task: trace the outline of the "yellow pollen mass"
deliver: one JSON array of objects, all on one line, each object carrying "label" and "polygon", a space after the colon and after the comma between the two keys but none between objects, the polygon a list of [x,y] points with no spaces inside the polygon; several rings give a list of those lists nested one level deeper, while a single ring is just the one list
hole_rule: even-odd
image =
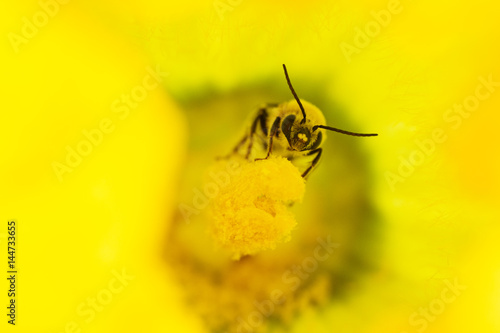
[{"label": "yellow pollen mass", "polygon": [[280,157],[271,157],[265,160],[250,162],[243,161],[237,173],[232,176],[227,186],[223,187],[213,200],[212,207],[212,233],[216,243],[221,247],[229,250],[232,256],[236,260],[245,255],[252,255],[268,249],[274,249],[278,243],[289,240],[291,231],[296,225],[295,216],[288,210],[292,203],[301,201],[305,190],[304,180],[296,167],[287,159]]},{"label": "yellow pollen mass", "polygon": [[299,133],[298,136],[299,139],[304,142],[307,142],[307,136],[303,133]]}]

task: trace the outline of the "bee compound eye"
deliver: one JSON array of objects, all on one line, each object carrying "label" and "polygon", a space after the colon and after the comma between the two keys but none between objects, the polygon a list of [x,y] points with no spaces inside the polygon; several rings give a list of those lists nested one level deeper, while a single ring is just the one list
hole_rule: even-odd
[{"label": "bee compound eye", "polygon": [[282,130],[282,131],[289,142],[290,142],[291,129],[296,117],[295,115],[289,115],[283,120],[281,128]]},{"label": "bee compound eye", "polygon": [[316,139],[313,144],[309,149],[312,150],[319,148],[322,142],[322,134],[323,133],[319,132],[316,138]]}]

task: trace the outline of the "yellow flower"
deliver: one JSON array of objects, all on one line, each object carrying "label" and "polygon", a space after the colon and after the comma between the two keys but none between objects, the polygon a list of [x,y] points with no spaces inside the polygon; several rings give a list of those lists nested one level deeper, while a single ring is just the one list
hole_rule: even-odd
[{"label": "yellow flower", "polygon": [[[470,3],[418,1],[292,2],[247,1],[143,2],[43,0],[9,4],[0,12],[2,85],[0,124],[0,239],[3,273],[7,264],[8,222],[17,222],[15,298],[7,295],[12,282],[0,283],[2,307],[16,303],[16,327],[8,323],[5,310],[0,326],[2,332],[244,332],[257,331],[280,332],[500,332],[500,265],[498,261],[500,181],[497,131],[499,100],[498,4],[487,0]],[[328,125],[354,131],[380,133],[376,139],[361,139],[331,134],[325,143],[322,161],[305,184],[304,198],[297,173],[280,159],[250,163],[241,171],[249,176],[267,169],[272,177],[253,183],[238,174],[212,198],[205,195],[206,180],[201,176],[238,141],[249,117],[261,103],[291,100],[280,64],[286,63],[298,95],[322,109]]]}]

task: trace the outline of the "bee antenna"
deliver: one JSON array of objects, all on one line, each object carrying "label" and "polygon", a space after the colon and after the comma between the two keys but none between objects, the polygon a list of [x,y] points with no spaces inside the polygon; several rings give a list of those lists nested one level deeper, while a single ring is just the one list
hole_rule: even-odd
[{"label": "bee antenna", "polygon": [[321,125],[316,125],[312,127],[313,132],[318,128],[320,128],[328,130],[333,131],[344,134],[354,136],[365,137],[374,136],[378,136],[378,134],[367,134],[351,132],[335,128],[329,126]]},{"label": "bee antenna", "polygon": [[306,119],[306,114],[302,104],[295,91],[292,85],[289,77],[287,71],[285,64],[283,64],[283,67],[285,74],[287,82],[292,93],[297,102],[298,103],[303,115],[303,118],[301,122],[302,124],[305,123]]}]

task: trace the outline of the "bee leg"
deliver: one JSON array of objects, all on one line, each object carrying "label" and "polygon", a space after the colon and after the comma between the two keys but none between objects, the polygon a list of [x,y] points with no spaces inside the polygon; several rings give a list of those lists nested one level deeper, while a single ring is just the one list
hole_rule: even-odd
[{"label": "bee leg", "polygon": [[215,159],[219,160],[228,159],[231,155],[236,154],[240,148],[247,140],[248,139],[248,135],[245,135],[240,141],[233,149],[231,152],[223,156],[220,156]]},{"label": "bee leg", "polygon": [[308,155],[316,154],[316,155],[311,164],[303,173],[302,176],[304,179],[317,164],[318,163],[322,153],[322,148],[317,148],[307,153],[305,156],[310,156]]},{"label": "bee leg", "polygon": [[253,144],[254,135],[256,131],[258,123],[259,124],[260,123],[261,128],[265,135],[267,135],[267,128],[266,123],[268,115],[267,109],[262,107],[259,111],[258,115],[254,120],[251,127],[250,132],[248,136],[250,141],[247,150],[245,157],[247,159],[249,158]]},{"label": "bee leg", "polygon": [[233,149],[231,153],[232,154],[238,153],[237,152],[242,145],[247,141],[248,137],[248,136],[246,133],[245,135],[242,139]]},{"label": "bee leg", "polygon": [[273,143],[273,139],[275,135],[276,137],[279,127],[280,127],[281,119],[280,117],[277,117],[274,122],[271,128],[271,130],[269,136],[269,140],[267,156],[264,158],[259,158],[255,159],[255,161],[260,160],[268,159],[272,151]]}]

